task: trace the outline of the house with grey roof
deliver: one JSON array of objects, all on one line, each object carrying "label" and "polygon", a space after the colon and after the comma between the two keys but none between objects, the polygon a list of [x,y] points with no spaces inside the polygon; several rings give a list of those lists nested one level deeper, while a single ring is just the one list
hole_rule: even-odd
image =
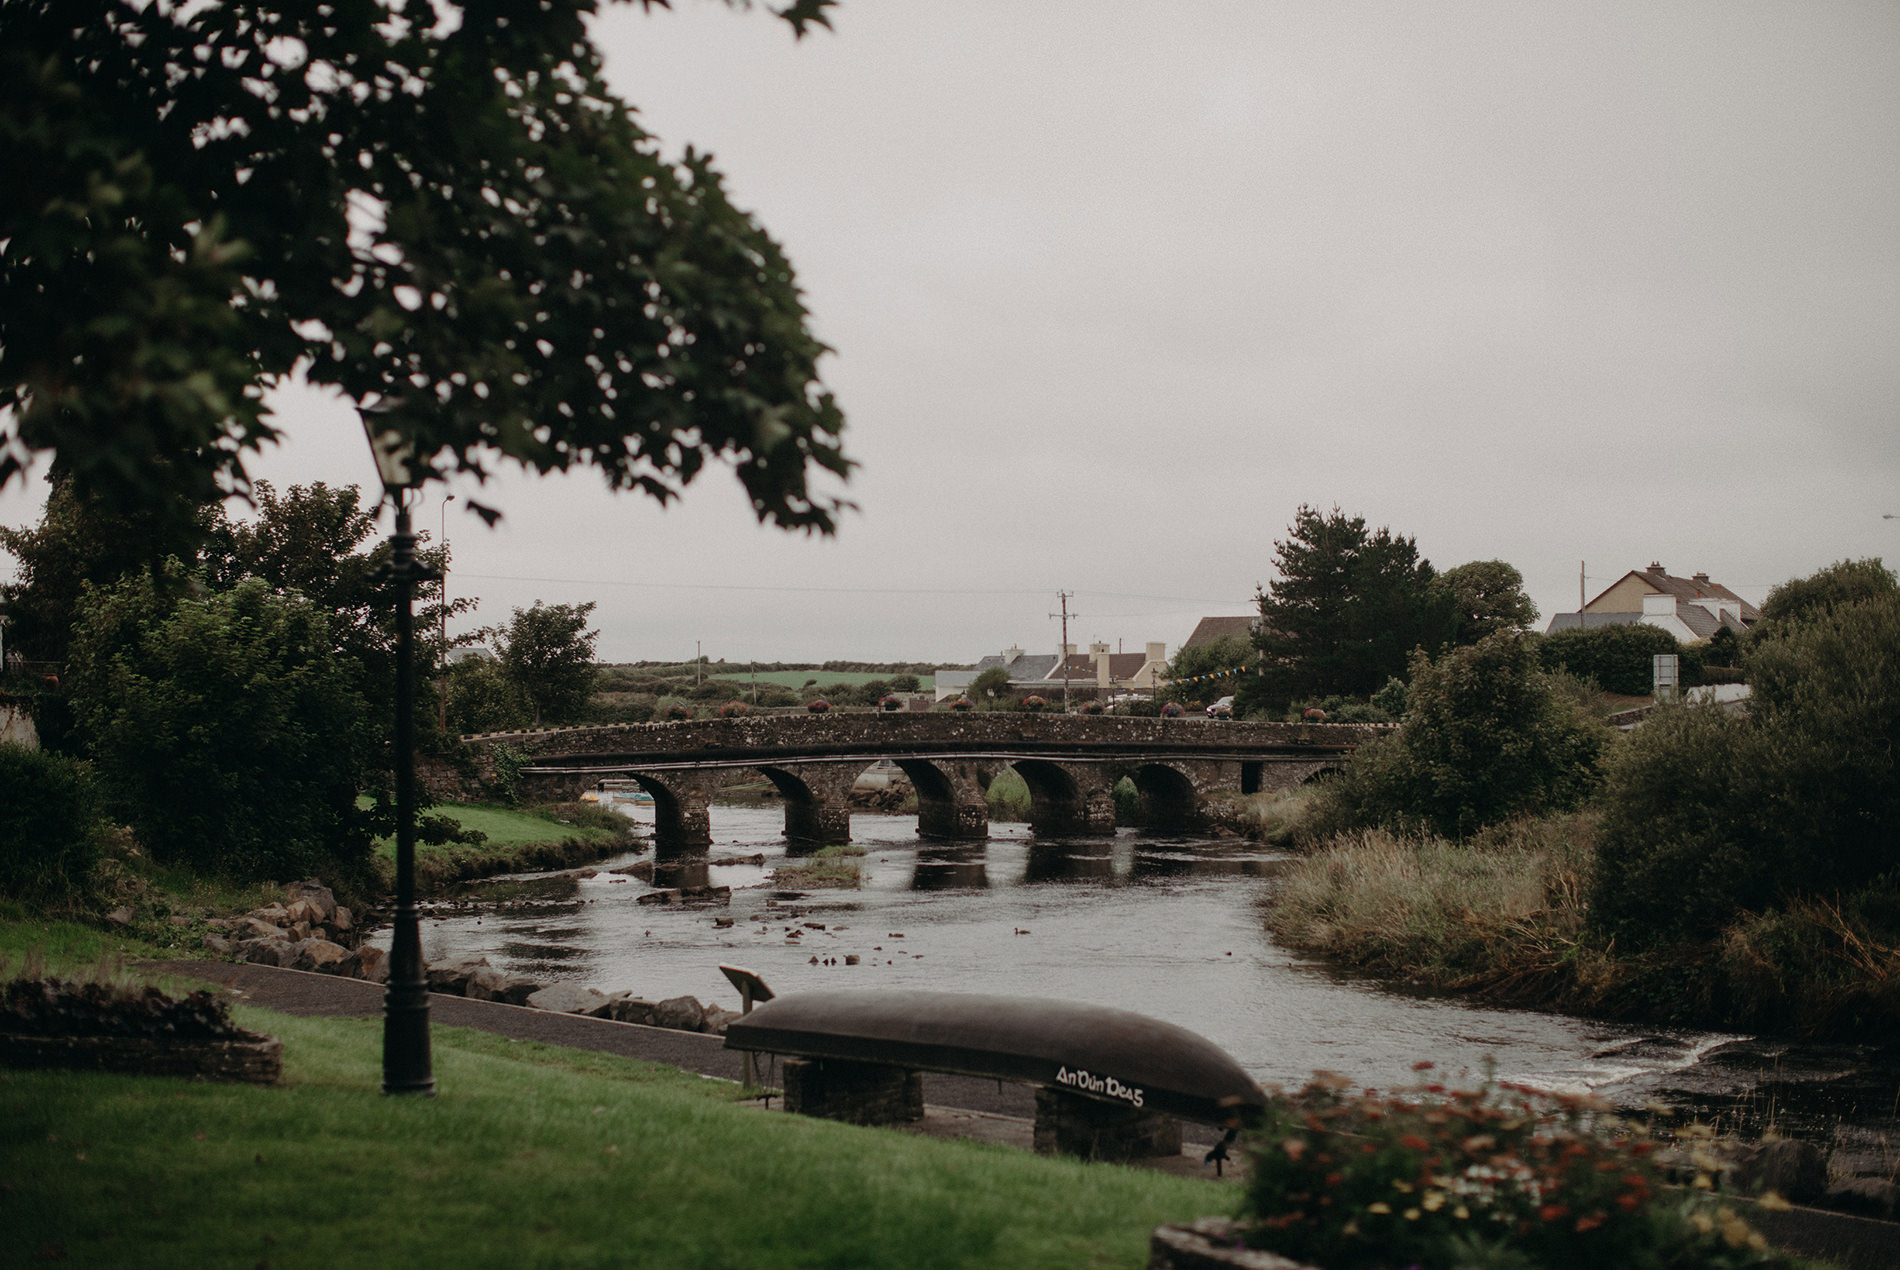
[{"label": "house with grey roof", "polygon": [[1553,615],[1546,633],[1570,629],[1589,629],[1604,625],[1638,623],[1666,628],[1683,643],[1706,639],[1725,626],[1740,633],[1761,619],[1760,610],[1702,572],[1683,578],[1668,574],[1659,562],[1646,569],[1628,572],[1577,612]]}]

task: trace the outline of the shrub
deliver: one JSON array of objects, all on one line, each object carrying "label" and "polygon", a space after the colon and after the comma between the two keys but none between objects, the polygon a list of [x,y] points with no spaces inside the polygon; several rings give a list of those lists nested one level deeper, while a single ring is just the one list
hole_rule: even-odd
[{"label": "shrub", "polygon": [[821,697],[812,700],[806,704],[806,709],[813,714],[828,712],[831,708],[830,702]]},{"label": "shrub", "polygon": [[1040,695],[1031,694],[1023,698],[1020,704],[1023,710],[1029,712],[1038,712],[1046,708],[1048,701]]},{"label": "shrub", "polygon": [[948,702],[948,709],[959,712],[967,712],[973,708],[973,702],[966,697],[961,696]]},{"label": "shrub", "polygon": [[55,902],[76,896],[83,888],[85,877],[98,855],[102,829],[96,795],[84,766],[71,758],[11,744],[0,744],[0,895],[36,902]]},{"label": "shrub", "polygon": [[234,878],[351,877],[366,871],[371,845],[368,820],[357,808],[358,792],[367,785],[376,732],[357,682],[358,666],[334,653],[329,614],[301,597],[281,597],[255,578],[203,599],[170,600],[146,574],[84,600],[73,650],[72,699],[93,756],[103,795],[157,860]]},{"label": "shrub", "polygon": [[1598,760],[1609,734],[1599,723],[1586,717],[1540,668],[1532,643],[1518,632],[1505,631],[1467,647],[1452,649],[1435,663],[1414,652],[1405,721],[1397,733],[1359,748],[1347,773],[1328,787],[1330,805],[1319,814],[1336,829],[1373,824],[1394,830],[1460,837],[1513,817],[1578,807],[1599,784]]},{"label": "shrub", "polygon": [[718,709],[718,717],[725,719],[741,717],[750,713],[750,707],[747,703],[737,700],[731,700],[721,705]]},{"label": "shrub", "polygon": [[905,704],[904,699],[894,694],[887,694],[879,699],[877,704],[882,711],[891,712],[902,710]]},{"label": "shrub", "polygon": [[1184,712],[1183,707],[1177,701],[1170,701],[1161,707],[1160,713],[1163,718],[1179,718]]},{"label": "shrub", "polygon": [[1748,650],[1745,663],[1754,692],[1746,718],[1703,707],[1673,707],[1654,712],[1609,767],[1591,920],[1597,931],[1632,946],[1713,935],[1741,912],[1781,906],[1796,896],[1854,890],[1893,869],[1892,847],[1900,828],[1900,597],[1841,605],[1774,628]]},{"label": "shrub", "polygon": [[1082,703],[1079,709],[1081,713],[1088,715],[1100,715],[1104,713],[1105,705],[1099,700],[1092,699]]},{"label": "shrub", "polygon": [[692,709],[683,702],[675,701],[667,705],[663,711],[663,717],[669,721],[686,721],[692,718]]},{"label": "shrub", "polygon": [[1627,695],[1648,695],[1653,685],[1653,655],[1678,653],[1685,685],[1698,681],[1693,672],[1699,670],[1699,655],[1685,648],[1667,630],[1639,622],[1561,631],[1542,637],[1538,646],[1545,670],[1565,670],[1579,678],[1594,679],[1604,691]]},{"label": "shrub", "polygon": [[1607,1103],[1510,1085],[1458,1092],[1433,1083],[1389,1097],[1352,1093],[1342,1078],[1321,1072],[1296,1098],[1274,1100],[1261,1127],[1251,1136],[1247,1243],[1337,1270],[1414,1265],[1510,1267],[1514,1270],[1596,1270],[1616,1266],[1671,1266],[1682,1270],[1791,1265],[1731,1211],[1698,1199],[1680,1201],[1663,1195],[1650,1141],[1638,1135],[1611,1137],[1625,1127],[1603,1116]]}]

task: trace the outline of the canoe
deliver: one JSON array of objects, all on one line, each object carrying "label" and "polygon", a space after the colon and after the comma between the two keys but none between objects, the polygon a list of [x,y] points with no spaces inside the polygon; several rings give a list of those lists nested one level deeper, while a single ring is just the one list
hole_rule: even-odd
[{"label": "canoe", "polygon": [[726,1048],[806,1058],[837,1059],[1011,1081],[1060,1090],[1106,1102],[1218,1125],[1265,1107],[1266,1095],[1226,1052],[1188,1029],[1126,1010],[1054,999],[902,990],[828,990],[776,997],[728,1025]]}]

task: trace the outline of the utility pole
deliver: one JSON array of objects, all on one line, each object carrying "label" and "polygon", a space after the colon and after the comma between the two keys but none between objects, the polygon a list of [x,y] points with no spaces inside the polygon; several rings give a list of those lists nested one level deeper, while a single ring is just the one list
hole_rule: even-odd
[{"label": "utility pole", "polygon": [[701,641],[695,640],[695,687],[699,686],[702,662]]},{"label": "utility pole", "polygon": [[1586,587],[1586,577],[1585,570],[1586,562],[1580,560],[1579,581],[1579,614],[1583,611],[1587,602],[1585,597]]},{"label": "utility pole", "polygon": [[1061,617],[1061,642],[1059,646],[1059,658],[1062,669],[1063,683],[1063,712],[1068,714],[1070,707],[1070,690],[1068,660],[1069,643],[1067,639],[1068,622],[1070,614],[1067,608],[1067,601],[1073,594],[1059,590],[1060,613],[1050,613],[1049,617]]}]

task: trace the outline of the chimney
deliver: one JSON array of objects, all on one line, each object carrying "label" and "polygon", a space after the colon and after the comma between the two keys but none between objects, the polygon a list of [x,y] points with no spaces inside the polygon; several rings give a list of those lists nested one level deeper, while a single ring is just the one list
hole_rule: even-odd
[{"label": "chimney", "polygon": [[1649,567],[1649,571],[1661,574],[1666,572],[1663,567],[1659,562],[1652,561]]},{"label": "chimney", "polygon": [[1101,641],[1090,644],[1090,653],[1093,660],[1097,687],[1107,688],[1111,681],[1111,667],[1109,646]]},{"label": "chimney", "polygon": [[1011,646],[1003,650],[1001,655],[1003,660],[1006,665],[1013,662],[1024,655],[1024,650],[1018,646]]},{"label": "chimney", "polygon": [[1146,646],[1145,659],[1149,662],[1166,662],[1165,642],[1148,642]]},{"label": "chimney", "polygon": [[1709,575],[1705,572],[1698,572],[1692,575],[1692,580],[1696,583],[1699,588],[1705,589],[1709,586],[1710,580]]},{"label": "chimney", "polygon": [[1065,643],[1060,646],[1061,654],[1064,659],[1075,656],[1077,651],[1077,646],[1072,643]]}]

